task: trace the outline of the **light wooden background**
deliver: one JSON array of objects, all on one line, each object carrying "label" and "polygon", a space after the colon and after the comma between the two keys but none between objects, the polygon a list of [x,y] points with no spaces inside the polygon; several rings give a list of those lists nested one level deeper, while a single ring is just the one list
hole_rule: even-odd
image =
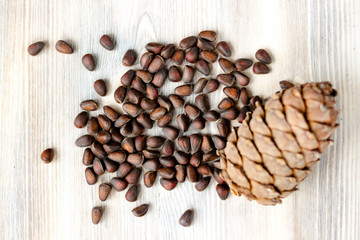
[{"label": "light wooden background", "polygon": [[[360,239],[360,233],[360,132],[359,128],[360,114],[360,2],[356,0],[261,1],[171,0],[162,1],[76,0],[20,0],[12,1],[0,0],[0,232],[0,240],[19,239],[50,240],[63,239]],[[73,128],[73,119],[79,111],[79,102],[85,99],[98,97],[92,88],[93,81],[101,77],[107,79],[111,88],[111,94],[102,102],[112,102],[112,91],[118,86],[120,77],[126,69],[120,65],[121,58],[126,49],[133,48],[140,52],[147,41],[177,42],[185,36],[196,34],[203,29],[213,29],[219,32],[219,39],[230,41],[233,51],[232,59],[239,57],[251,57],[259,47],[269,49],[274,59],[271,74],[253,77],[249,87],[253,93],[267,96],[278,90],[278,80],[289,79],[299,83],[307,81],[331,81],[339,92],[337,100],[341,113],[339,119],[340,126],[334,134],[335,144],[329,148],[315,167],[312,175],[300,186],[300,190],[285,200],[283,204],[275,207],[265,207],[232,195],[227,201],[222,201],[216,196],[214,181],[204,193],[198,193],[190,183],[181,184],[176,190],[168,192],[161,188],[158,183],[151,189],[143,191],[135,204],[125,201],[124,194],[113,191],[106,203],[99,203],[96,186],[89,187],[84,181],[84,168],[81,163],[82,151],[74,146],[75,139],[83,132]],[[81,64],[80,57],[89,51],[98,58],[98,69],[90,74]],[[187,229],[178,225],[178,218],[188,207],[196,210],[193,225]],[[117,42],[116,50],[110,53],[99,46],[98,41],[103,33],[111,34]],[[75,54],[63,55],[55,51],[54,46],[58,39],[69,40],[75,47]],[[94,226],[90,219],[91,208],[96,205],[104,205],[106,209],[101,224]],[[43,39],[47,44],[44,50],[36,57],[29,56],[26,51],[28,44]],[[144,218],[133,218],[130,210],[140,203],[151,203],[151,208]],[[57,151],[54,161],[47,166],[40,161],[41,150],[53,146]],[[169,86],[163,92],[171,91]]]}]

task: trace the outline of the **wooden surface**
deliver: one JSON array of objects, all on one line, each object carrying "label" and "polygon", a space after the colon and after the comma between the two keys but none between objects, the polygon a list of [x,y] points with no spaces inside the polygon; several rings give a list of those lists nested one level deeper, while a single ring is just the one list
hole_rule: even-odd
[{"label": "wooden surface", "polygon": [[[360,139],[359,123],[360,83],[360,2],[356,0],[276,1],[240,1],[190,0],[176,1],[62,0],[27,0],[7,1],[0,1],[0,191],[0,239],[6,240],[11,239],[159,239],[360,239],[360,233]],[[112,92],[119,84],[120,77],[127,69],[120,65],[121,58],[126,49],[133,48],[140,52],[148,41],[177,42],[186,36],[196,34],[203,29],[215,29],[219,35],[218,39],[230,41],[233,51],[232,60],[241,57],[252,57],[258,48],[267,48],[274,58],[271,74],[263,76],[253,76],[249,88],[251,92],[265,97],[278,90],[278,80],[289,79],[298,83],[309,81],[331,81],[339,93],[337,100],[341,113],[338,121],[340,125],[334,136],[335,144],[328,149],[314,168],[313,173],[300,186],[300,190],[286,199],[283,204],[275,207],[265,207],[231,195],[227,201],[222,201],[216,196],[214,180],[203,193],[197,192],[190,183],[181,184],[174,191],[166,192],[158,183],[152,189],[142,189],[139,199],[136,203],[125,202],[124,193],[113,192],[105,203],[100,202],[97,195],[97,186],[87,186],[84,177],[84,167],[81,162],[82,150],[74,146],[75,139],[86,131],[73,128],[73,119],[80,110],[79,102],[89,98],[99,99],[92,87],[93,82],[100,77],[108,81],[111,93],[101,102],[113,104]],[[73,55],[63,55],[55,51],[54,46],[58,39],[68,40],[76,47]],[[195,218],[192,226],[188,228],[179,227],[178,218],[188,208],[195,208]],[[111,34],[116,40],[116,49],[110,53],[99,46],[98,41],[103,33]],[[88,72],[81,64],[81,56],[89,52],[96,56],[98,64],[96,71]],[[105,206],[105,213],[100,225],[92,225],[90,215],[92,207],[98,205]],[[36,57],[29,56],[26,51],[27,45],[40,40],[47,41],[44,50]],[[141,219],[133,217],[130,210],[140,203],[150,203],[151,207],[147,215]],[[41,150],[51,146],[56,149],[55,160],[47,166],[40,161]],[[213,101],[220,101],[221,93],[214,95]],[[166,86],[163,93],[172,92],[172,87]],[[98,182],[105,182],[111,176],[104,176]]]}]

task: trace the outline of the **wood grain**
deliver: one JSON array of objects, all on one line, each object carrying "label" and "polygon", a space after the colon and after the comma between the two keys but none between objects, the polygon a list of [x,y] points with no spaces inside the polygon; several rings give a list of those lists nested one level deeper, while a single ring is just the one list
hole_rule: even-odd
[{"label": "wood grain", "polygon": [[[0,239],[245,239],[360,239],[360,184],[358,172],[360,168],[360,133],[359,122],[360,62],[360,2],[355,0],[274,1],[216,0],[120,1],[113,0],[73,1],[18,0],[0,2],[0,165]],[[340,126],[335,133],[333,146],[329,147],[319,163],[314,167],[313,174],[302,183],[299,191],[284,200],[284,204],[274,207],[265,207],[232,195],[227,201],[221,201],[216,194],[214,181],[206,191],[198,193],[190,183],[181,184],[175,191],[167,192],[157,184],[154,188],[141,191],[140,199],[135,203],[125,202],[124,193],[112,192],[105,204],[98,201],[97,190],[98,185],[90,187],[84,181],[84,168],[81,163],[82,149],[75,148],[74,141],[83,132],[73,128],[73,119],[79,111],[79,102],[90,98],[99,99],[91,86],[98,77],[106,79],[110,87],[110,93],[101,103],[113,103],[112,94],[126,68],[120,66],[121,57],[129,47],[141,52],[148,41],[176,42],[188,35],[196,34],[202,29],[214,29],[219,33],[219,40],[228,40],[233,50],[232,60],[238,57],[252,57],[258,48],[269,49],[274,58],[271,74],[263,76],[253,76],[249,88],[253,94],[268,96],[279,89],[278,81],[288,79],[298,83],[309,81],[331,81],[339,92],[337,105],[341,112],[339,119]],[[54,46],[58,39],[70,41],[75,46],[75,54],[63,55],[55,51]],[[187,208],[195,209],[194,225],[186,229],[179,226],[178,219]],[[94,53],[98,63],[96,71],[90,73],[81,64],[81,56],[87,53]],[[109,52],[99,46],[99,39],[105,32],[116,38],[116,50]],[[101,224],[94,226],[90,220],[91,208],[96,205],[106,206]],[[46,46],[37,57],[29,56],[26,51],[27,45],[40,40],[46,41]],[[40,152],[47,147],[54,147],[57,155],[51,164],[45,165],[40,160]],[[150,203],[151,207],[147,215],[141,219],[133,217],[130,210],[141,203]],[[170,93],[173,88],[169,85],[164,87],[164,93]],[[214,94],[213,102],[219,101],[222,94]],[[103,176],[99,182],[107,181],[111,176]]]}]

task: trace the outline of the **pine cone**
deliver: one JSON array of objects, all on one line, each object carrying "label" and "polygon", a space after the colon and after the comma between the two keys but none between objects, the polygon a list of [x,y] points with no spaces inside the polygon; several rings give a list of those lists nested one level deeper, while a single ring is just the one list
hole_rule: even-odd
[{"label": "pine cone", "polygon": [[338,125],[336,123],[338,112],[335,108],[335,100],[336,92],[328,81],[319,83],[309,83],[298,85],[276,94],[264,104],[264,109],[258,102],[253,114],[248,113],[240,127],[234,129],[230,135],[225,149],[220,151],[222,172],[220,174],[235,195],[244,194],[248,199],[253,200],[265,205],[273,205],[283,202],[280,200],[297,190],[297,185],[309,175],[311,168],[319,159],[321,154],[332,140],[329,139]]}]

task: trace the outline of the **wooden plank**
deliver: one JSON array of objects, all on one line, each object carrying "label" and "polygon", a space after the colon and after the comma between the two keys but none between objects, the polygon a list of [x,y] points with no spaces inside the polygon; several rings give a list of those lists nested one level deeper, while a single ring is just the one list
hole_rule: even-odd
[{"label": "wooden plank", "polygon": [[[360,101],[360,64],[357,59],[360,54],[360,3],[354,0],[300,1],[238,1],[234,0],[164,1],[69,1],[18,0],[0,2],[0,157],[2,164],[0,171],[0,207],[2,215],[0,219],[0,239],[260,239],[359,239],[360,211],[359,153],[360,129],[357,123],[360,116],[357,105]],[[85,130],[78,131],[73,126],[73,119],[80,110],[78,103],[87,98],[99,99],[91,86],[97,78],[105,78],[109,85],[110,93],[100,102],[113,105],[112,94],[118,85],[120,77],[127,69],[120,65],[122,55],[129,47],[141,52],[148,41],[177,42],[187,35],[195,34],[204,29],[214,29],[219,33],[219,40],[228,40],[233,50],[232,60],[241,57],[252,57],[258,48],[269,49],[274,58],[271,74],[256,77],[247,71],[252,80],[248,87],[252,93],[265,97],[278,90],[278,80],[289,79],[299,83],[310,81],[331,81],[339,92],[337,107],[341,109],[339,120],[340,126],[334,134],[335,143],[326,152],[309,177],[300,186],[300,190],[286,199],[283,204],[275,207],[265,207],[232,195],[227,201],[221,201],[216,195],[214,181],[205,192],[198,193],[190,183],[181,184],[172,192],[164,191],[158,182],[151,190],[143,186],[139,200],[135,203],[125,202],[124,193],[113,192],[104,204],[98,200],[97,191],[98,185],[90,187],[85,183],[81,161],[82,149],[75,148],[73,143]],[[187,208],[194,208],[196,212],[193,226],[184,229],[178,225],[178,218]],[[74,55],[63,55],[55,51],[54,46],[58,39],[68,40],[75,46]],[[96,71],[90,73],[81,65],[81,56],[89,52],[94,54],[98,63]],[[105,33],[111,34],[116,40],[116,49],[110,53],[99,46],[98,39]],[[90,219],[91,207],[102,204],[106,209],[101,224],[94,226]],[[46,41],[46,47],[37,57],[30,57],[25,50],[29,44],[40,40]],[[50,165],[44,165],[39,158],[41,151],[48,147],[56,148],[56,159]],[[149,212],[144,218],[134,218],[129,210],[142,203],[152,203]],[[174,85],[168,84],[163,89],[164,94],[172,93]],[[214,104],[224,96],[220,92],[213,95],[212,100]],[[108,181],[112,176],[102,176],[99,182]],[[160,130],[154,130],[152,134],[161,134]],[[213,132],[217,129],[212,125],[209,130]],[[215,74],[219,67],[214,67]]]}]

